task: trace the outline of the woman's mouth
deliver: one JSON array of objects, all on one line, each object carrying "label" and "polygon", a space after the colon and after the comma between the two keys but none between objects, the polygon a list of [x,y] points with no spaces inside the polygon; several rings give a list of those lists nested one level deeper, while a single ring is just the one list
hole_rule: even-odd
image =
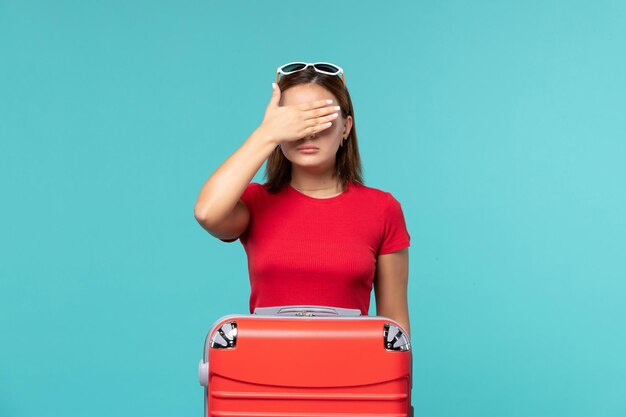
[{"label": "woman's mouth", "polygon": [[296,149],[302,153],[304,153],[308,154],[317,152],[319,149],[319,148],[312,146],[301,146]]}]

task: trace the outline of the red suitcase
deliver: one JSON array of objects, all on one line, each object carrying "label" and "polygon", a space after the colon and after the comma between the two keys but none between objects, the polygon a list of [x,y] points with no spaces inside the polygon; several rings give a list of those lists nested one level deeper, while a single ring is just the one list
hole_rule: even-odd
[{"label": "red suitcase", "polygon": [[320,306],[285,306],[257,308],[252,315],[227,315],[217,320],[207,335],[199,371],[200,384],[204,386],[204,417],[355,417],[359,416],[396,417],[411,416],[412,352],[408,334],[394,320],[381,316],[360,316],[360,310]]}]

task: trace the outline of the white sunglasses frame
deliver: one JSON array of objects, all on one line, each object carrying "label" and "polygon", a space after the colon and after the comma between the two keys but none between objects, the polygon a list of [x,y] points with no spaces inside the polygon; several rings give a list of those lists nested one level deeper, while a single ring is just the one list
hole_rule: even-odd
[{"label": "white sunglasses frame", "polygon": [[[299,62],[290,62],[282,65],[277,68],[276,77],[276,82],[278,84],[279,74],[286,75],[301,71],[305,69],[310,66],[313,67],[315,71],[329,75],[337,75],[341,74],[341,76],[344,86],[346,85],[344,72],[342,68],[335,64],[327,62],[317,62],[313,63]],[[324,64],[331,65],[338,68],[338,72],[332,73],[320,70],[314,66],[318,64]],[[304,68],[303,68],[285,73],[282,69],[287,66],[294,64],[305,64]]]}]

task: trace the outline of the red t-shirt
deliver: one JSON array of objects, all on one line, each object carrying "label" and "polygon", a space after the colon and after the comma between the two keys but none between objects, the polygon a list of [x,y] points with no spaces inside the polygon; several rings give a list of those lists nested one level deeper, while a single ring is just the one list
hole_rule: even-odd
[{"label": "red t-shirt", "polygon": [[[368,314],[372,287],[378,255],[390,253],[410,246],[410,236],[407,230],[401,204],[388,192],[350,182],[346,191],[335,197],[318,199],[306,195],[287,185],[279,193],[270,194],[261,183],[249,183],[241,198],[250,211],[250,221],[248,227],[239,238],[247,254],[251,292],[249,304],[251,314],[256,307],[292,305],[318,305],[360,309],[363,316]],[[221,239],[226,242],[232,242],[238,239]]]}]

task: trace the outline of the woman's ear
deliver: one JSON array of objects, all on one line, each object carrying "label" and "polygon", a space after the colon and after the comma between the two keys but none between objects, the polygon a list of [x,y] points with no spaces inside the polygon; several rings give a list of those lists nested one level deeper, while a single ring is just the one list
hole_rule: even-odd
[{"label": "woman's ear", "polygon": [[346,119],[346,121],[344,125],[344,128],[342,132],[342,138],[347,138],[351,130],[353,122],[352,116],[350,114]]}]

